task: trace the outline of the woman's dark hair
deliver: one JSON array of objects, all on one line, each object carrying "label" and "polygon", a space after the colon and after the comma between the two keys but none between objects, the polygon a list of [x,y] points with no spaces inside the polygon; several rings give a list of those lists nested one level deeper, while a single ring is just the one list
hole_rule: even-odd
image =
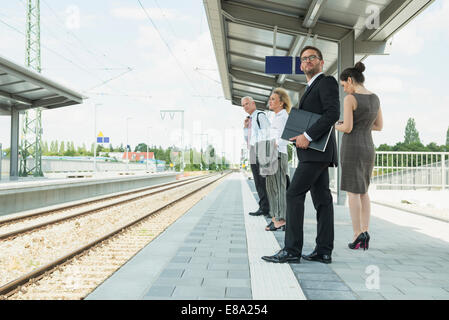
[{"label": "woman's dark hair", "polygon": [[353,68],[348,68],[343,71],[340,76],[340,80],[343,81],[347,81],[350,76],[352,78],[354,82],[362,84],[365,82],[365,78],[363,74],[365,70],[365,66],[362,62],[358,62]]}]

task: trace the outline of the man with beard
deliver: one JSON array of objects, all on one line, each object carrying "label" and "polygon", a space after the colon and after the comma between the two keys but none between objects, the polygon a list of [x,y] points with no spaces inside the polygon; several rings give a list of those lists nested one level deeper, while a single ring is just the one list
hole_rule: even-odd
[{"label": "man with beard", "polygon": [[[307,46],[301,52],[301,70],[305,73],[308,83],[307,88],[299,104],[300,109],[318,114],[322,117],[304,133],[296,137],[289,139],[296,142],[297,152],[299,163],[287,192],[286,232],[284,248],[272,256],[263,256],[262,259],[269,262],[280,263],[300,263],[300,257],[310,261],[318,261],[324,263],[331,263],[331,254],[333,249],[334,233],[334,220],[333,201],[329,186],[329,179],[328,168],[338,165],[336,139],[333,129],[325,150],[322,152],[308,148],[311,141],[320,139],[324,135],[329,133],[330,129],[338,120],[340,116],[340,105],[338,84],[334,77],[324,75],[322,71],[324,63],[322,53],[318,48]],[[303,239],[304,207],[305,196],[310,190],[314,206],[317,212],[317,233],[315,250],[310,255],[302,255]]]}]

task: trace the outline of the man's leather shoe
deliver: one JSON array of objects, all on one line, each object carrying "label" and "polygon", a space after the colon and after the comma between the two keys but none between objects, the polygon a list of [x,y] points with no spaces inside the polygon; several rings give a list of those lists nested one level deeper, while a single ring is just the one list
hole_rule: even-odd
[{"label": "man's leather shoe", "polygon": [[314,250],[311,254],[307,255],[302,255],[302,259],[303,258],[308,261],[314,261],[321,262],[326,264],[330,264],[332,261],[331,256],[326,254],[319,254],[315,251]]},{"label": "man's leather shoe", "polygon": [[249,215],[253,216],[257,216],[269,214],[264,212],[260,209],[255,212],[250,212]]},{"label": "man's leather shoe", "polygon": [[263,256],[262,259],[268,262],[279,263],[300,263],[300,256],[297,256],[290,253],[286,250],[282,248],[279,252],[272,256]]}]

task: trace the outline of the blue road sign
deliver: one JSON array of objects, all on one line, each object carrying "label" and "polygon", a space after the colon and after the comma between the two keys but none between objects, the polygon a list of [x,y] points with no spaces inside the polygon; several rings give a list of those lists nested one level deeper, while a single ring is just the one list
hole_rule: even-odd
[{"label": "blue road sign", "polygon": [[97,137],[97,143],[103,143],[103,137]]},{"label": "blue road sign", "polygon": [[293,61],[293,57],[289,56],[266,56],[265,59],[265,73],[268,74],[292,74],[293,72],[293,67],[292,63]]},{"label": "blue road sign", "polygon": [[109,137],[104,137],[103,140],[104,143],[110,143],[110,141]]}]

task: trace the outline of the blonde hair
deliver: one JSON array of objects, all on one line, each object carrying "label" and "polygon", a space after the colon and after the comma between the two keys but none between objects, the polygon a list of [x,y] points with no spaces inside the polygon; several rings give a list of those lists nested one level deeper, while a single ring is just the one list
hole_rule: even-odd
[{"label": "blonde hair", "polygon": [[273,93],[277,94],[279,97],[281,102],[283,102],[283,108],[286,109],[287,113],[290,113],[291,108],[291,104],[292,104],[289,96],[286,90],[282,88],[277,88],[275,89],[274,89]]}]

